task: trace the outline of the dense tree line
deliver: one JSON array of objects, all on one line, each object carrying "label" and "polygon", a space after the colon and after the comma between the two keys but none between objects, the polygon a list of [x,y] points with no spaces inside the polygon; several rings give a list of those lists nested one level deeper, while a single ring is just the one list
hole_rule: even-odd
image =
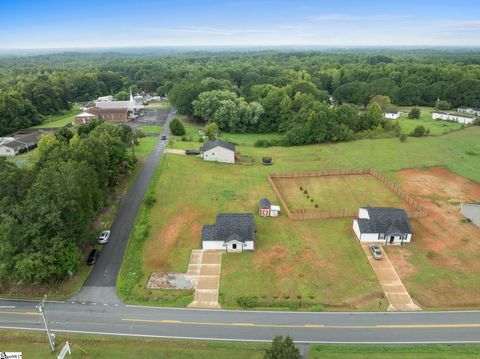
[{"label": "dense tree line", "polygon": [[127,150],[133,135],[128,126],[117,126],[93,121],[90,125],[81,125],[76,135],[67,129],[42,138],[38,147],[37,160],[33,168],[20,168],[0,157],[0,257],[4,259],[0,264],[0,279],[15,283],[39,283],[51,280],[61,280],[73,273],[83,257],[82,252],[86,244],[95,240],[92,225],[97,213],[104,203],[108,189],[116,183],[123,172],[131,168],[133,159]]},{"label": "dense tree line", "polygon": [[[0,60],[0,110],[7,115],[0,117],[0,135],[26,125],[38,123],[46,116],[68,108],[72,102],[93,100],[97,96],[111,94],[123,99],[130,86],[133,91],[141,90],[162,95],[167,94],[181,113],[191,116],[196,116],[193,104],[201,93],[218,90],[234,92],[237,96],[236,104],[223,110],[242,120],[239,126],[228,126],[238,131],[286,131],[284,117],[291,116],[289,101],[293,102],[297,93],[313,96],[314,100],[326,103],[330,96],[334,97],[336,105],[353,104],[364,110],[374,96],[388,96],[395,105],[434,106],[437,99],[447,101],[452,107],[463,106],[480,107],[480,55],[479,51],[455,50],[334,50],[328,51],[290,51],[186,53],[154,52],[142,55],[128,54],[64,54],[23,57],[7,57]],[[254,125],[245,123],[245,117],[240,109],[252,103],[257,113],[261,110],[255,103],[262,105],[263,112]]]}]

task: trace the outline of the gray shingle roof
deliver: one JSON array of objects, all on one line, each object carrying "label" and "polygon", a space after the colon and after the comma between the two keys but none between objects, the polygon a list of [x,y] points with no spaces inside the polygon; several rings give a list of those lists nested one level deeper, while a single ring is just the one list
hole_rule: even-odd
[{"label": "gray shingle roof", "polygon": [[264,207],[270,208],[271,204],[269,200],[265,198],[259,201],[259,206],[263,208]]},{"label": "gray shingle roof", "polygon": [[370,219],[361,218],[357,218],[358,225],[361,233],[381,233],[389,235],[390,234],[414,234],[408,218],[406,211],[398,208],[376,207],[364,207],[368,212]]},{"label": "gray shingle roof", "polygon": [[216,225],[205,225],[202,229],[202,241],[220,241],[227,242],[235,240],[245,243],[247,241],[255,241],[255,232],[254,217],[252,214],[234,213],[226,213],[224,214],[218,214],[216,218]]},{"label": "gray shingle roof", "polygon": [[203,152],[214,148],[218,146],[228,149],[232,151],[235,151],[235,145],[232,144],[228,142],[220,140],[213,140],[215,141],[210,141],[208,142],[203,146],[199,149]]}]

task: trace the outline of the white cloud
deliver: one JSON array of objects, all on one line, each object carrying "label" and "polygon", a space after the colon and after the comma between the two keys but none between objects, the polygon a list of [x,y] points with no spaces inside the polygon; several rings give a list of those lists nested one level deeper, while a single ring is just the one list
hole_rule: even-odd
[{"label": "white cloud", "polygon": [[407,18],[411,17],[406,15],[386,14],[380,14],[365,16],[347,14],[335,13],[330,14],[325,14],[314,16],[309,17],[308,20],[315,21],[349,21],[364,20],[387,19],[392,19]]}]

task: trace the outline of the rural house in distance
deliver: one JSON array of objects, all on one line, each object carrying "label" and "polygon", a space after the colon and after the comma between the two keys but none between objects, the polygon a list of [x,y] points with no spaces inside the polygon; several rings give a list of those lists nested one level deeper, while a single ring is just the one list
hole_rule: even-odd
[{"label": "rural house in distance", "polygon": [[210,141],[200,148],[201,155],[200,155],[203,160],[210,161],[226,163],[235,163],[235,145],[225,141],[219,140],[213,140],[215,141]]},{"label": "rural house in distance", "polygon": [[408,218],[406,211],[398,208],[378,207],[365,207],[359,209],[359,213],[358,218],[354,219],[353,224],[353,229],[358,239],[362,243],[369,243],[391,245],[402,245],[411,241],[413,231]]},{"label": "rural house in distance", "polygon": [[433,112],[432,113],[432,119],[437,119],[441,120],[454,121],[463,124],[471,124],[475,121],[475,117],[473,115],[465,114],[460,114],[448,112],[439,111],[435,111]]},{"label": "rural house in distance", "polygon": [[204,225],[202,229],[202,234],[201,238],[202,244],[202,249],[215,250],[224,250],[227,252],[242,252],[245,250],[254,250],[255,240],[256,235],[255,230],[254,218],[252,214],[244,213],[226,213],[224,214],[217,214],[215,225]]},{"label": "rural house in distance", "polygon": [[384,117],[387,119],[393,119],[395,120],[400,118],[401,113],[399,111],[395,110],[389,110],[384,113]]}]

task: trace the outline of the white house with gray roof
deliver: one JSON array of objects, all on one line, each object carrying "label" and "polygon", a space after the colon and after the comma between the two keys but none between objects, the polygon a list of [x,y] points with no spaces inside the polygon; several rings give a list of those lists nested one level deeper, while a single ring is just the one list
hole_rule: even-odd
[{"label": "white house with gray roof", "polygon": [[354,219],[353,224],[353,229],[359,241],[363,244],[396,245],[402,245],[411,242],[413,231],[408,218],[406,211],[398,208],[376,207],[364,207],[360,208],[358,218]]},{"label": "white house with gray roof", "polygon": [[204,225],[202,229],[202,235],[201,239],[202,243],[202,249],[207,250],[223,250],[227,252],[242,252],[245,250],[254,250],[255,246],[255,240],[256,234],[255,230],[254,217],[252,214],[244,213],[222,213],[217,215],[215,225]]},{"label": "white house with gray roof", "polygon": [[471,124],[475,122],[475,116],[468,114],[461,114],[449,112],[438,111],[434,111],[433,113],[432,111],[432,119],[440,120],[453,121],[463,124]]},{"label": "white house with gray roof", "polygon": [[210,141],[200,148],[200,156],[203,160],[210,161],[225,163],[235,163],[235,145],[225,141],[219,140]]}]

